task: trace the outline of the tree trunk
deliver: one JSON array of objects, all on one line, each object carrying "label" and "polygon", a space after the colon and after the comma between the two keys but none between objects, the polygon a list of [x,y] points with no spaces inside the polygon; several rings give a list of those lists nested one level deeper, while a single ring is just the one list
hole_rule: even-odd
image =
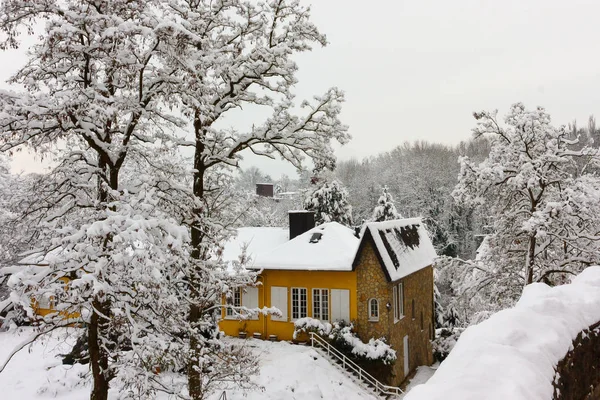
[{"label": "tree trunk", "polygon": [[[106,338],[109,332],[106,326],[108,322],[105,318],[110,318],[110,304],[105,300],[101,300],[98,294],[92,302],[93,307],[88,328],[88,341],[90,361],[90,366],[92,370],[93,384],[90,400],[108,400],[109,383],[112,377],[109,371],[109,350],[106,346],[109,344],[101,345],[102,338]],[[111,189],[116,190],[118,187],[118,179],[119,169],[110,167],[103,156],[100,154],[99,166],[108,178]],[[98,197],[100,202],[104,204],[109,201],[109,194],[99,178],[98,187]],[[110,236],[106,238],[105,245],[107,247],[112,239]]]},{"label": "tree trunk", "polygon": [[88,341],[90,361],[90,365],[92,370],[93,380],[93,385],[90,400],[108,400],[109,380],[106,375],[108,372],[108,357],[104,348],[100,344],[100,333],[102,326],[100,319],[101,317],[96,310],[104,313],[106,307],[96,298],[93,303],[94,307],[88,327]]},{"label": "tree trunk", "polygon": [[[189,363],[187,367],[188,383],[188,390],[190,397],[194,400],[199,400],[203,399],[202,376],[199,366],[199,359],[202,343],[198,338],[199,332],[195,331],[198,323],[202,317],[202,312],[199,305],[199,299],[194,299],[192,293],[192,298],[189,316],[189,321],[192,328],[195,332],[190,335],[190,354]],[[194,160],[194,167],[193,194],[196,199],[202,199],[204,194],[204,177],[206,169],[202,157],[204,150],[203,135],[201,121],[197,112],[194,123],[194,127],[196,142]],[[203,238],[202,232],[192,226],[191,231],[191,241],[192,249],[191,256],[197,260],[201,260],[201,246]],[[197,281],[200,274],[198,270],[190,279],[189,283],[192,287],[196,287],[199,282]],[[202,209],[194,209],[194,216],[196,220],[202,217]]]},{"label": "tree trunk", "polygon": [[533,283],[533,272],[535,259],[536,239],[536,232],[530,237],[529,244],[526,266],[526,285]]}]

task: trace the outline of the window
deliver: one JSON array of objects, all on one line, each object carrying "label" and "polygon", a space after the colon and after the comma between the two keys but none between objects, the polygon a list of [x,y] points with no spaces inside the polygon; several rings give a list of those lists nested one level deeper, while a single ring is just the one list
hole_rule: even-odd
[{"label": "window", "polygon": [[292,318],[293,320],[307,317],[307,288],[292,288]]},{"label": "window", "polygon": [[397,322],[404,317],[404,305],[403,284],[399,283],[393,287],[393,293],[394,321]]},{"label": "window", "polygon": [[379,321],[379,304],[378,300],[373,298],[369,300],[368,304],[369,312],[369,321]]},{"label": "window", "polygon": [[233,296],[227,298],[227,304],[234,307],[227,307],[226,310],[226,316],[228,317],[232,317],[236,315],[239,311],[238,312],[234,311],[235,306],[236,307],[241,307],[242,303],[242,289],[240,288],[236,288],[233,292]]},{"label": "window", "polygon": [[415,317],[415,301],[416,300],[412,299],[412,318],[414,321]]},{"label": "window", "polygon": [[54,303],[53,298],[54,297],[47,293],[42,295],[42,296],[38,298],[38,303],[37,307],[41,309],[53,309],[54,307]]},{"label": "window", "polygon": [[424,329],[424,318],[423,311],[421,311],[420,316],[421,327],[421,331],[425,330]]},{"label": "window", "polygon": [[329,293],[328,289],[313,289],[313,318],[315,318],[324,321],[329,321]]}]

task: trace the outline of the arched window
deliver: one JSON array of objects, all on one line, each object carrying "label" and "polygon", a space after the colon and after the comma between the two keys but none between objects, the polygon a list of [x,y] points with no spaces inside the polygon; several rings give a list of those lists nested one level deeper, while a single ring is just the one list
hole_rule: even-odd
[{"label": "arched window", "polygon": [[369,321],[379,321],[379,303],[377,299],[373,298],[371,299],[370,299],[368,303],[369,313]]}]

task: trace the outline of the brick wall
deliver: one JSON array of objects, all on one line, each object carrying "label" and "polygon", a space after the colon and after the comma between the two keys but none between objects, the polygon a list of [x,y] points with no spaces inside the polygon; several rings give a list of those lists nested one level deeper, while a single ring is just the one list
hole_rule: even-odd
[{"label": "brick wall", "polygon": [[[433,361],[432,347],[430,340],[433,327],[433,270],[431,266],[425,268],[412,274],[393,284],[388,281],[377,256],[373,243],[369,240],[365,244],[359,258],[359,262],[356,268],[357,280],[358,318],[356,322],[356,330],[361,340],[367,341],[371,338],[385,337],[397,353],[397,360],[392,369],[392,376],[388,383],[398,385],[404,381],[404,361],[403,344],[404,336],[409,335],[409,367],[411,372],[421,365],[431,365]],[[405,315],[400,321],[394,322],[393,297],[393,286],[400,282],[404,284],[404,311]],[[378,299],[380,315],[378,322],[369,321],[369,306],[368,301],[372,298]],[[423,317],[423,329],[421,329],[421,313]],[[412,303],[414,299],[414,320]],[[385,306],[390,303],[389,309]]]}]

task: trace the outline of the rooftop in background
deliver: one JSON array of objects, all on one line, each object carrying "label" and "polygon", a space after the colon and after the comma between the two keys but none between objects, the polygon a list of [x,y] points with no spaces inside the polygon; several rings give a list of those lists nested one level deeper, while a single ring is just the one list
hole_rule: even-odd
[{"label": "rooftop in background", "polygon": [[268,252],[259,253],[250,267],[258,269],[299,270],[352,271],[352,262],[360,240],[354,235],[354,231],[336,222],[330,222],[318,226],[280,245]]},{"label": "rooftop in background", "polygon": [[432,264],[437,255],[426,230],[420,218],[409,218],[388,221],[367,223],[363,229],[361,236],[363,243],[368,239],[364,235],[370,235],[374,242],[389,279],[394,282]]},{"label": "rooftop in background", "polygon": [[274,184],[272,183],[257,183],[256,186],[256,194],[260,196],[269,197],[273,197],[274,195]]}]

